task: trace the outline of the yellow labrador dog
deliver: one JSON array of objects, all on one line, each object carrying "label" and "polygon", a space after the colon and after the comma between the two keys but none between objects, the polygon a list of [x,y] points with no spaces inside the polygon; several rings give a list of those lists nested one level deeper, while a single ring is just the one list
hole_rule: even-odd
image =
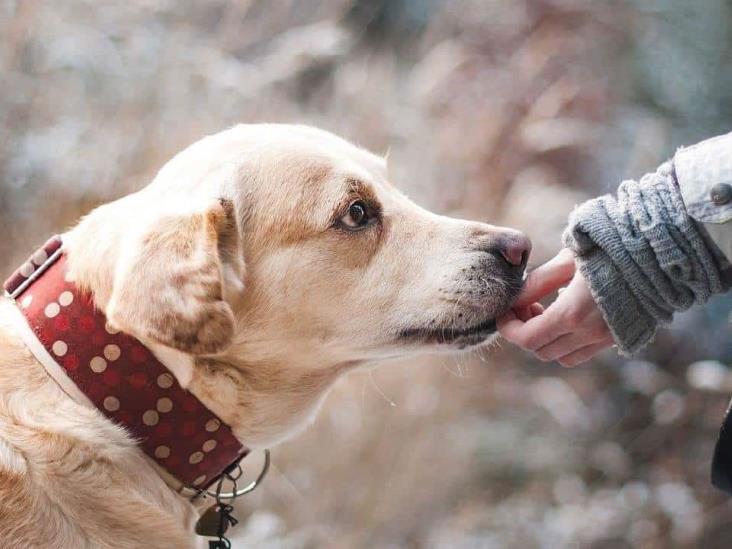
[{"label": "yellow labrador dog", "polygon": [[[415,205],[388,182],[385,160],[322,130],[294,125],[241,125],[201,140],[172,158],[145,189],[98,208],[63,236],[68,270],[76,285],[87,292],[111,325],[143,342],[183,387],[226,423],[238,440],[251,449],[272,448],[307,426],[335,379],[353,369],[376,361],[420,353],[463,349],[489,342],[494,332],[494,319],[508,308],[520,290],[530,244],[520,232],[436,215]],[[128,433],[99,412],[67,396],[21,340],[12,300],[0,297],[0,547],[121,548],[193,546],[197,508],[169,486]]]}]

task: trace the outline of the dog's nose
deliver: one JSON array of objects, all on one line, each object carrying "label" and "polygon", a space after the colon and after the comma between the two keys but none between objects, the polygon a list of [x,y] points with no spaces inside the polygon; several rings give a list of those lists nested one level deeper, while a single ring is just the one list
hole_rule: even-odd
[{"label": "dog's nose", "polygon": [[530,253],[532,245],[528,237],[519,231],[511,231],[511,232],[501,235],[496,244],[494,252],[501,256],[511,267],[523,270],[526,266]]}]

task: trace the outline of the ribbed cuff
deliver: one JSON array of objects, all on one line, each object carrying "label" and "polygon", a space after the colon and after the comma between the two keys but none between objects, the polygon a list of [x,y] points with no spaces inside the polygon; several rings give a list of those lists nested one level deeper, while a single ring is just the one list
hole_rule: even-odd
[{"label": "ribbed cuff", "polygon": [[612,334],[620,354],[627,356],[634,354],[652,341],[655,335],[658,323],[643,307],[606,253],[596,247],[592,252],[578,259],[579,270],[587,282],[592,296]]}]

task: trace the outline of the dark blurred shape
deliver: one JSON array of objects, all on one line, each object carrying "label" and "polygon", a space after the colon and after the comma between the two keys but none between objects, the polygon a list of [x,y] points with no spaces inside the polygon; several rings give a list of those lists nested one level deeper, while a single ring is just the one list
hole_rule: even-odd
[{"label": "dark blurred shape", "polygon": [[[371,46],[382,47],[390,45],[399,47],[413,44],[425,30],[438,9],[445,4],[444,0],[356,0],[346,15],[344,21]],[[400,50],[395,48],[394,53],[399,55]]]}]

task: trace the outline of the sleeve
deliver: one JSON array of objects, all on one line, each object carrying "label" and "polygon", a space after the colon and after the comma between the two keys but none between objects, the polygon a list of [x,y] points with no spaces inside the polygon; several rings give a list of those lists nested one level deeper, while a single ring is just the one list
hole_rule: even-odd
[{"label": "sleeve", "polygon": [[702,225],[707,235],[728,262],[732,261],[732,132],[702,142],[691,147],[680,149],[673,158],[680,190],[687,210],[690,216]]},{"label": "sleeve", "polygon": [[[680,190],[688,213],[703,229],[712,247],[721,258],[723,277],[727,282],[732,281],[732,269],[729,264],[732,260],[732,133],[710,139],[693,146],[677,151],[674,160]],[[732,495],[732,402],[725,415],[715,448],[712,462],[711,475],[712,485]]]},{"label": "sleeve", "polygon": [[564,234],[564,244],[575,252],[580,271],[587,281],[593,296],[607,323],[621,353],[634,354],[653,339],[658,326],[670,323],[675,312],[685,310],[697,303],[702,303],[725,289],[719,263],[702,229],[686,209],[677,177],[675,161],[664,163],[655,173],[648,174],[639,181],[625,181],[619,187],[616,196],[608,195],[591,200],[577,207],[570,216],[569,224]]}]

